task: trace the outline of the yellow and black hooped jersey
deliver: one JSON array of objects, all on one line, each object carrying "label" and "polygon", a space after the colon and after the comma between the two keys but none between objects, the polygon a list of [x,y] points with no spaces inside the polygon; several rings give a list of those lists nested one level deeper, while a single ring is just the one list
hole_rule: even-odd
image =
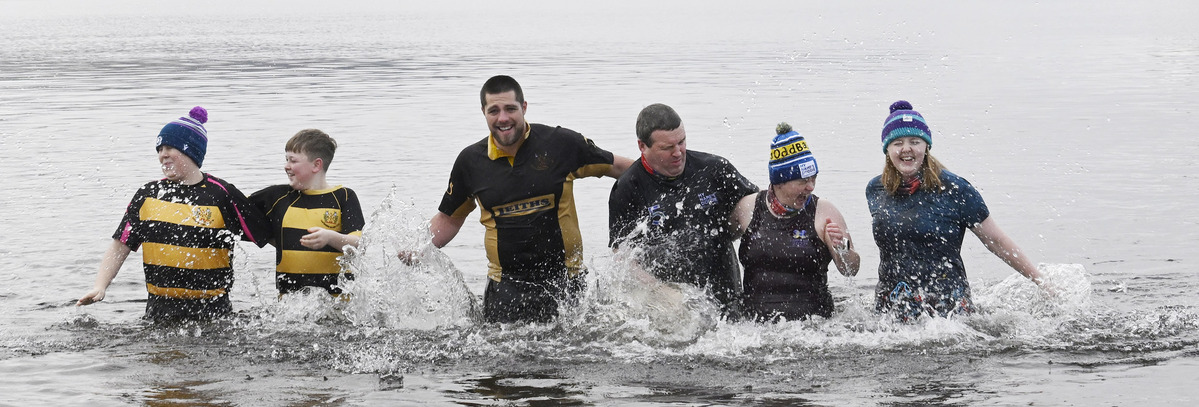
[{"label": "yellow and black hooped jersey", "polygon": [[282,293],[305,286],[323,287],[328,289],[337,282],[337,276],[342,270],[336,258],[343,254],[340,250],[330,247],[311,249],[301,245],[300,239],[309,233],[308,228],[317,227],[345,234],[361,236],[365,221],[359,200],[351,189],[339,186],[323,190],[298,191],[287,185],[275,185],[256,192],[250,196],[250,201],[269,218],[272,238],[276,247],[277,275],[278,287]]},{"label": "yellow and black hooped jersey", "polygon": [[584,177],[605,175],[613,164],[613,154],[599,148],[592,141],[569,129],[530,123],[530,130],[515,157],[505,157],[490,144],[490,136],[463,149],[454,163],[447,190],[439,207],[440,212],[456,218],[465,218],[478,204],[481,213],[480,221],[486,228],[485,245],[489,262],[488,278],[498,282],[505,276],[534,282],[562,276],[561,271],[573,276],[582,270],[582,245],[573,193],[573,179]]},{"label": "yellow and black hooped jersey", "polygon": [[207,300],[224,296],[233,284],[232,253],[236,236],[265,246],[266,224],[262,217],[242,193],[231,184],[205,173],[203,181],[194,185],[186,185],[164,179],[146,184],[137,191],[113,237],[134,250],[142,249],[145,276],[150,302],[147,306],[148,311],[152,309],[156,300]]}]

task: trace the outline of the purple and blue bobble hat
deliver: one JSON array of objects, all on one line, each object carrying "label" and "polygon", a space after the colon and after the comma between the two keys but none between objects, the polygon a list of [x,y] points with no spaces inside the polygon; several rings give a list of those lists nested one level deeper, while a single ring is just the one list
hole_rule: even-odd
[{"label": "purple and blue bobble hat", "polygon": [[156,143],[156,150],[165,145],[176,148],[189,157],[196,163],[197,167],[201,167],[204,159],[208,140],[206,130],[203,125],[208,120],[208,113],[204,108],[197,106],[190,110],[188,116],[179,118],[165,125],[159,133]]},{"label": "purple and blue bobble hat", "polygon": [[886,153],[886,149],[888,144],[898,138],[912,136],[922,138],[931,148],[931,133],[924,118],[919,112],[915,111],[910,103],[904,100],[899,100],[890,105],[890,114],[885,121],[882,133],[882,140],[883,152]]}]

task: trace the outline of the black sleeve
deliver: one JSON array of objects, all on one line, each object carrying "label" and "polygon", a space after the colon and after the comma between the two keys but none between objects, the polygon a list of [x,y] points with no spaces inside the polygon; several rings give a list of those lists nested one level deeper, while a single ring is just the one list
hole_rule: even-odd
[{"label": "black sleeve", "polygon": [[451,217],[464,218],[475,208],[474,199],[469,183],[468,174],[468,152],[464,150],[459,155],[455,162],[451,172],[446,191],[438,208],[439,211]]},{"label": "black sleeve", "polygon": [[721,158],[721,164],[722,172],[728,181],[728,185],[733,196],[730,198],[736,198],[737,202],[742,197],[759,192],[759,188],[740,173],[738,169],[730,163],[727,159]]},{"label": "black sleeve", "polygon": [[631,181],[625,177],[613,184],[609,199],[609,247],[616,248],[625,240],[635,227],[639,219],[637,208],[639,203],[635,200]]},{"label": "black sleeve", "polygon": [[139,189],[135,194],[128,205],[120,223],[112,238],[120,241],[132,250],[137,251],[144,240],[140,216],[140,211],[145,199],[148,195],[148,184]]},{"label": "black sleeve", "polygon": [[238,223],[226,222],[228,228],[236,234],[240,234],[242,240],[252,242],[260,247],[266,246],[270,238],[269,222],[260,210],[239,190],[232,184],[225,182],[220,182],[229,195],[233,215],[237,217]]},{"label": "black sleeve", "polygon": [[365,225],[365,218],[359,200],[354,191],[348,188],[344,188],[346,194],[345,198],[345,202],[342,207],[342,229],[341,233],[346,234],[362,231]]}]

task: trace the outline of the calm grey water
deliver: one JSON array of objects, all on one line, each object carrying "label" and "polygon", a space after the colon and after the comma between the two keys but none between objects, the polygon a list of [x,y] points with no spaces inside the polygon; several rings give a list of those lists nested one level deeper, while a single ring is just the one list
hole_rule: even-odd
[{"label": "calm grey water", "polygon": [[[1182,405],[1199,401],[1199,279],[1195,271],[1199,204],[1195,105],[1199,99],[1199,5],[1186,2],[1063,1],[944,4],[791,1],[562,4],[567,2],[392,4],[222,1],[182,5],[130,1],[0,2],[0,173],[7,184],[0,202],[0,405],[40,405],[82,401],[100,405]],[[674,106],[685,119],[690,148],[724,155],[760,186],[766,184],[766,150],[775,123],[786,120],[807,136],[824,170],[816,193],[841,208],[864,256],[859,277],[831,279],[838,310],[830,320],[764,325],[718,321],[694,291],[683,303],[670,303],[623,279],[625,269],[606,247],[608,179],[583,179],[575,183],[592,287],[581,309],[549,325],[490,326],[473,321],[470,308],[485,284],[482,230],[473,217],[452,244],[415,269],[389,261],[396,249],[420,247],[422,223],[434,212],[454,156],[486,133],[476,96],[484,79],[502,72],[524,84],[531,121],[570,126],[618,155],[637,156],[632,124],[640,107],[657,101]],[[271,280],[273,252],[243,244],[237,253],[236,318],[209,324],[149,328],[140,321],[145,295],[138,253],[130,257],[102,304],[77,309],[72,302],[91,286],[99,258],[125,205],[138,185],[161,176],[152,151],[158,129],[196,104],[209,109],[210,146],[204,169],[249,192],[282,181],[282,144],[300,128],[321,127],[341,143],[329,180],[356,189],[371,220],[362,252],[349,259],[361,275],[352,304],[329,304],[319,296],[276,300]],[[936,157],[980,188],[999,224],[1063,287],[1059,298],[1045,298],[969,236],[964,253],[982,315],[901,326],[869,312],[877,262],[862,190],[882,166],[878,132],[888,104],[902,97],[931,121]]]}]

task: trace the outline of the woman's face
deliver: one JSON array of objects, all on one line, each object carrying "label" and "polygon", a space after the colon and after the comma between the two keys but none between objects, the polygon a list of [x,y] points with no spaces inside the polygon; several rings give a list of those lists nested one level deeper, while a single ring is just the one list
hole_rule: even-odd
[{"label": "woman's face", "polygon": [[905,179],[914,177],[920,172],[929,145],[921,137],[909,136],[895,139],[887,146],[887,156]]},{"label": "woman's face", "polygon": [[780,200],[783,204],[793,208],[798,208],[802,206],[809,196],[815,189],[817,175],[806,178],[798,178],[779,184],[774,185],[776,198]]}]

